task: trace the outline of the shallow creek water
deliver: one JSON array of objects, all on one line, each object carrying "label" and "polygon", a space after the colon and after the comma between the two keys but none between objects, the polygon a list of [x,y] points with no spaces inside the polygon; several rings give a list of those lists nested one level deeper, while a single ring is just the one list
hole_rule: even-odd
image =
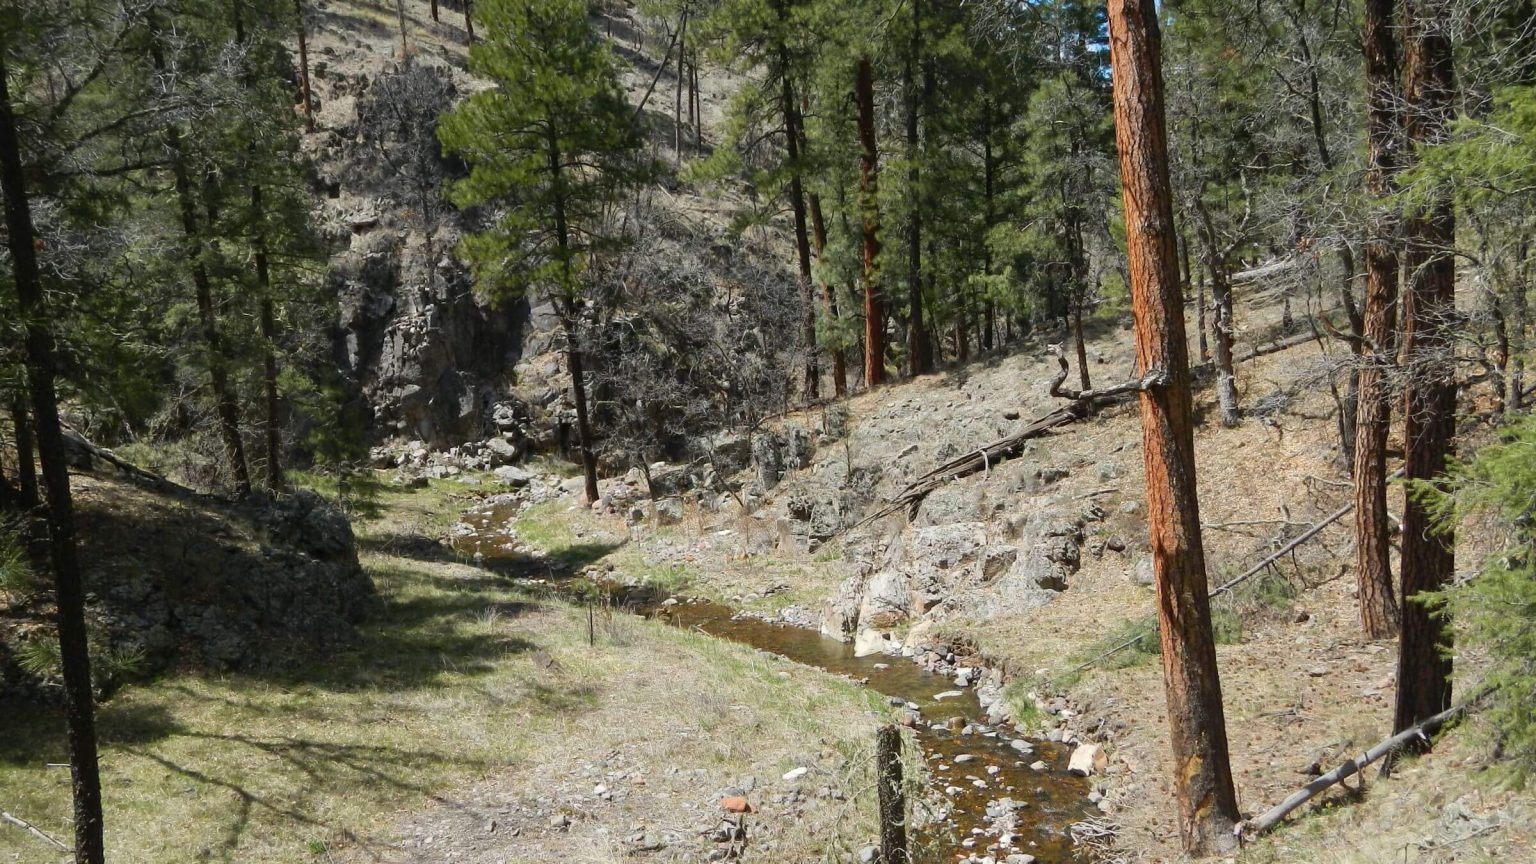
[{"label": "shallow creek water", "polygon": [[[1023,740],[1012,728],[989,725],[973,688],[959,688],[952,679],[927,671],[907,657],[879,655],[857,657],[852,645],[823,636],[816,631],[739,615],[732,608],[708,601],[676,597],[646,587],[598,583],[616,605],[638,615],[697,630],[781,656],[792,661],[853,679],[894,700],[916,707],[921,719],[913,729],[928,770],[929,793],[949,805],[945,818],[919,831],[915,840],[916,864],[940,864],[989,858],[1003,864],[1009,854],[1025,853],[1043,864],[1074,862],[1069,826],[1097,813],[1087,802],[1088,781],[1068,774],[1069,748],[1057,743]],[[454,536],[454,548],[511,577],[547,584],[557,592],[571,593],[590,582],[585,577],[548,579],[553,570],[545,560],[514,550],[512,526],[517,508],[499,506],[467,512],[463,521],[472,531]],[[1029,767],[1043,761],[1043,771]]]}]

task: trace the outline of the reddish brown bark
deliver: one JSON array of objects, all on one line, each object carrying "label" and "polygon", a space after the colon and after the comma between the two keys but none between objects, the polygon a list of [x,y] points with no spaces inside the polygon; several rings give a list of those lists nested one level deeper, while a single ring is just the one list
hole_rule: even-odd
[{"label": "reddish brown bark", "polygon": [[875,130],[872,63],[868,58],[862,58],[857,62],[856,95],[858,115],[858,131],[861,147],[861,207],[863,215],[863,265],[865,332],[864,359],[866,388],[884,384],[885,322],[884,305],[877,282],[877,260],[880,252],[878,192],[878,154]]},{"label": "reddish brown bark", "polygon": [[[1411,480],[1431,481],[1443,474],[1453,432],[1456,395],[1449,329],[1454,312],[1454,215],[1448,190],[1441,189],[1428,207],[1405,222],[1406,283],[1402,356],[1411,369],[1404,400],[1405,476]],[[1453,577],[1454,561],[1451,537],[1437,532],[1424,506],[1411,494],[1404,511],[1401,562],[1402,625],[1394,731],[1401,731],[1450,707],[1451,694],[1448,621],[1431,616],[1415,595],[1442,588]],[[1414,151],[1445,140],[1455,87],[1447,0],[1409,0],[1405,5],[1405,132]]]},{"label": "reddish brown bark", "polygon": [[[1395,245],[1396,217],[1384,208],[1370,222],[1366,247],[1366,287],[1361,358],[1365,361],[1358,372],[1354,470],[1355,519],[1359,612],[1363,630],[1370,639],[1394,637],[1399,627],[1398,608],[1392,581],[1387,512],[1385,453],[1391,410],[1383,379],[1383,369],[1393,362],[1399,265]],[[1368,94],[1368,184],[1372,195],[1380,200],[1390,196],[1399,159],[1400,119],[1397,108],[1397,53],[1392,29],[1394,0],[1366,0],[1363,38]]]},{"label": "reddish brown bark", "polygon": [[1138,369],[1149,383],[1140,394],[1150,537],[1156,580],[1163,668],[1174,761],[1173,774],[1183,848],[1194,854],[1219,854],[1235,847],[1233,829],[1239,818],[1232,781],[1213,635],[1196,487],[1188,366],[1169,175],[1156,0],[1109,0],[1109,16],[1116,137],[1120,158],[1131,290],[1137,337]]}]

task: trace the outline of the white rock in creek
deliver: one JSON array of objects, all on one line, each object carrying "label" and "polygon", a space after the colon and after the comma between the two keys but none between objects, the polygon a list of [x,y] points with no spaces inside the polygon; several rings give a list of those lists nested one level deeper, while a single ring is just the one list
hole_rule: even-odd
[{"label": "white rock in creek", "polygon": [[963,691],[957,690],[952,690],[937,694],[933,697],[935,701],[940,701],[951,698],[958,698],[964,696]]},{"label": "white rock in creek", "polygon": [[1094,744],[1082,744],[1075,749],[1070,757],[1068,769],[1070,773],[1078,776],[1087,777],[1104,771],[1107,766],[1107,756],[1100,745]]}]

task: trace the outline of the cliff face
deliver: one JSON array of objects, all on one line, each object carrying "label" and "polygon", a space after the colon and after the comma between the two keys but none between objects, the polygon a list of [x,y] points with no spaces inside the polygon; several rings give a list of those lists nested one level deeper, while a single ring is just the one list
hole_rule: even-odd
[{"label": "cliff face", "polygon": [[333,258],[330,276],[338,303],[338,360],[356,382],[371,407],[376,436],[419,440],[436,450],[480,438],[491,422],[492,406],[503,399],[510,382],[506,373],[521,357],[529,329],[528,304],[522,299],[492,304],[476,298],[464,268],[448,254],[429,265],[418,240],[409,233],[376,227],[354,235],[349,248]]}]

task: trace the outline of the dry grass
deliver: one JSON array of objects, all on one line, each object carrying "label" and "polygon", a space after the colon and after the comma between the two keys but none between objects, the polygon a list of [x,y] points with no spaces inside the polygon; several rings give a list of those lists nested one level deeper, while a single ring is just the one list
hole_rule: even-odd
[{"label": "dry grass", "polygon": [[[662,824],[711,812],[715,790],[755,771],[766,779],[829,753],[854,752],[870,738],[878,703],[851,684],[701,635],[621,616],[599,622],[596,647],[588,647],[584,611],[523,594],[488,572],[456,562],[372,550],[363,559],[387,602],[387,611],[366,626],[360,649],[285,677],[179,675],[125,692],[101,708],[102,759],[109,851],[120,862],[364,860],[397,858],[402,814],[421,810],[476,784],[558,799],[591,784],[572,770],[622,749],[652,782],[610,813],[595,813],[564,834],[506,836],[508,860],[549,860],[555,846],[623,831],[632,821]],[[52,711],[5,704],[5,735],[0,737],[0,804],[59,837],[69,835],[68,771],[47,765],[65,761],[60,718]],[[391,549],[404,537],[432,533],[456,494],[437,485],[419,493],[381,492],[378,517],[359,526],[364,548]],[[862,803],[846,813],[811,813],[795,824],[782,824],[781,848],[803,861],[863,839],[867,829]],[[51,861],[48,847],[8,826],[0,831],[0,862]]]}]

